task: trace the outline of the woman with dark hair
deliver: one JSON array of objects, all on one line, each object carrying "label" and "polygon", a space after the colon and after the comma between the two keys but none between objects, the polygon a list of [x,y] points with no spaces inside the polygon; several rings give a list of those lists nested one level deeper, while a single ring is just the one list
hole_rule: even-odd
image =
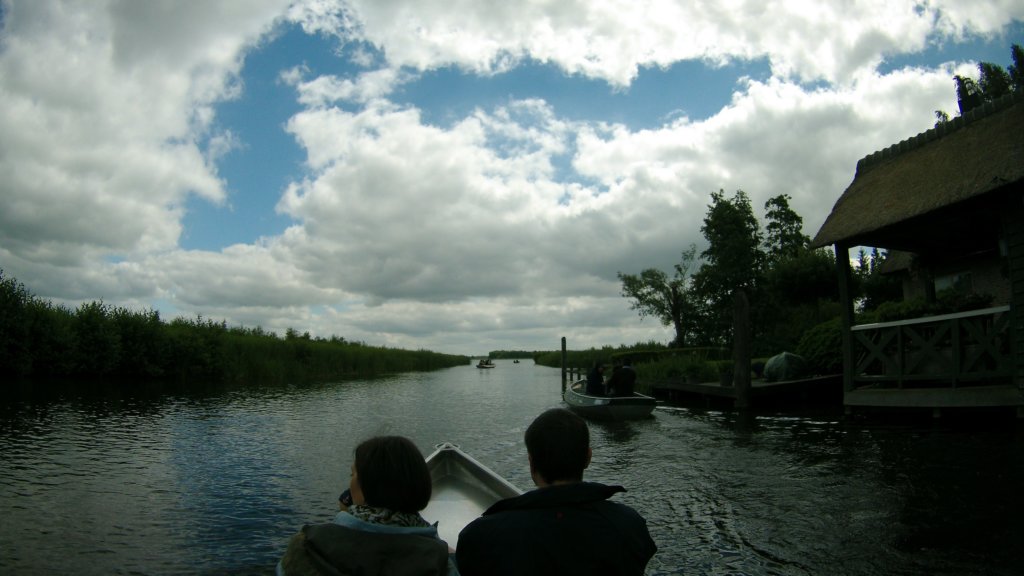
[{"label": "woman with dark hair", "polygon": [[339,500],[341,510],[330,523],[304,526],[290,541],[284,556],[277,566],[277,574],[291,576],[320,574],[441,575],[457,573],[449,559],[449,547],[439,537],[435,526],[430,524],[418,513],[428,505],[431,494],[431,478],[423,456],[413,442],[402,436],[382,436],[368,439],[355,448],[349,488]]}]

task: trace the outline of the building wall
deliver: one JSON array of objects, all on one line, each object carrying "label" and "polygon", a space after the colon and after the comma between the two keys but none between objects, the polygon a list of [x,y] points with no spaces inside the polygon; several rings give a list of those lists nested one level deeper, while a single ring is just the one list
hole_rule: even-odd
[{"label": "building wall", "polygon": [[1010,305],[1012,291],[1007,266],[1007,259],[996,252],[992,252],[935,266],[933,272],[936,293],[951,287],[956,288],[968,293],[987,295],[992,297],[992,306]]},{"label": "building wall", "polygon": [[1003,228],[1006,232],[1006,257],[1008,265],[1008,272],[1011,288],[1011,341],[1015,380],[1018,387],[1024,392],[1024,191],[1019,184],[1016,191],[1011,193],[1007,202],[1007,209],[1003,211]]},{"label": "building wall", "polygon": [[956,288],[967,293],[988,295],[992,297],[991,306],[1001,306],[1010,304],[1012,299],[1012,287],[1008,271],[1008,258],[994,251],[950,261],[935,263],[929,271],[915,263],[908,268],[897,272],[902,278],[902,289],[904,301],[927,297],[929,290],[929,285],[933,283],[935,294],[947,288]]}]

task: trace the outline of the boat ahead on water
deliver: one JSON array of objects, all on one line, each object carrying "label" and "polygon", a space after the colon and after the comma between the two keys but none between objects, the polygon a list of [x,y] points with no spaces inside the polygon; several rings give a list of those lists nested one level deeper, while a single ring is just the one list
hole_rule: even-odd
[{"label": "boat ahead on water", "polygon": [[631,396],[592,396],[585,393],[586,380],[580,380],[568,387],[563,394],[563,400],[571,410],[582,417],[595,420],[628,420],[644,418],[650,416],[657,403],[655,398],[634,392]]},{"label": "boat ahead on water", "polygon": [[443,442],[426,460],[432,481],[432,495],[429,503],[421,515],[431,523],[437,522],[440,536],[453,548],[457,547],[458,535],[467,524],[478,517],[496,501],[522,494],[521,490],[470,456],[455,445]]},{"label": "boat ahead on water", "polygon": [[482,359],[477,363],[477,368],[485,369],[490,368],[494,368],[497,366],[489,359]]}]

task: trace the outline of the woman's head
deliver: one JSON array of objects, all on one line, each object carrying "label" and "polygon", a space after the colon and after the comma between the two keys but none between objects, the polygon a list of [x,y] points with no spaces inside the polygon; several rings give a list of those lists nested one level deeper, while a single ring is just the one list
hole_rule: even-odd
[{"label": "woman's head", "polygon": [[351,490],[354,496],[359,495],[366,505],[404,512],[418,512],[426,507],[431,495],[431,477],[422,454],[409,439],[399,436],[379,436],[364,441],[356,447]]}]

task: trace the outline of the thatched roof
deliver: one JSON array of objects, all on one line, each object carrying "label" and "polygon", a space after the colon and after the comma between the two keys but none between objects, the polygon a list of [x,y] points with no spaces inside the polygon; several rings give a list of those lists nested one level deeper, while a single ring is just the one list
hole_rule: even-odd
[{"label": "thatched roof", "polygon": [[[948,221],[952,206],[974,199],[1012,183],[1020,183],[1024,178],[1024,95],[1016,93],[869,156],[858,162],[855,178],[839,199],[812,242],[813,247],[837,244],[901,248],[877,242],[885,229],[893,230],[899,223],[944,210]],[[933,234],[949,233],[934,228]]]},{"label": "thatched roof", "polygon": [[912,253],[898,250],[892,250],[887,252],[885,258],[879,266],[878,271],[881,275],[890,274],[910,269],[913,265],[916,255]]}]

